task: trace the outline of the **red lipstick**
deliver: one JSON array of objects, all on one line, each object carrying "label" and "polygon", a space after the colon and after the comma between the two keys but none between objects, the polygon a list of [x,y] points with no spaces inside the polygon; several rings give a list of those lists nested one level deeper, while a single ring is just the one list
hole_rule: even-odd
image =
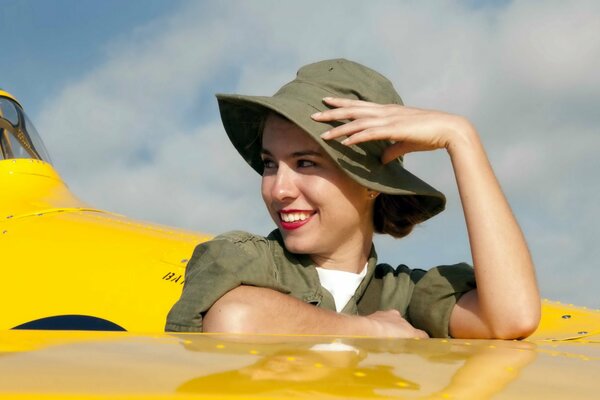
[{"label": "red lipstick", "polygon": [[[302,210],[280,210],[279,213],[279,219],[281,227],[286,230],[294,230],[299,228],[309,222],[313,215],[314,215],[314,211]],[[308,216],[304,219],[298,219],[294,221],[285,221],[282,217],[282,215],[289,215],[291,214],[302,214]]]}]

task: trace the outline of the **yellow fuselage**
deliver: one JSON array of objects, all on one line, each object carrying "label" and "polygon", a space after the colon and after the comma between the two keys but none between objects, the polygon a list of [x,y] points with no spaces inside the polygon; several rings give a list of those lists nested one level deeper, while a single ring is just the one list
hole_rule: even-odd
[{"label": "yellow fuselage", "polygon": [[208,239],[206,235],[133,220],[88,206],[73,195],[50,164],[43,161],[30,159],[0,160],[0,260],[3,278],[0,282],[0,304],[5,304],[0,322],[0,329],[9,329],[44,318],[66,316],[89,316],[113,323],[129,331],[156,332],[163,330],[166,314],[181,293],[186,263],[196,244]]}]

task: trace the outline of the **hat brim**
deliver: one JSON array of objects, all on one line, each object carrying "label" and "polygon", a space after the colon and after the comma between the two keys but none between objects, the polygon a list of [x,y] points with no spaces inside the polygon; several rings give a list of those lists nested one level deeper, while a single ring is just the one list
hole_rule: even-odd
[{"label": "hat brim", "polygon": [[271,111],[281,115],[301,128],[311,136],[349,177],[367,188],[391,195],[413,196],[430,218],[444,210],[446,200],[443,194],[404,168],[400,158],[384,165],[380,160],[383,149],[391,143],[383,141],[375,141],[349,146],[340,143],[341,139],[323,140],[319,135],[341,123],[339,122],[327,123],[317,122],[310,117],[314,112],[330,109],[323,103],[322,98],[331,94],[323,90],[323,93],[314,93],[315,99],[300,101],[291,96],[276,95],[271,97],[228,94],[216,94],[222,121],[227,134],[234,146],[251,167],[262,175],[263,171],[263,163],[260,156],[262,148],[261,136],[265,117]]}]

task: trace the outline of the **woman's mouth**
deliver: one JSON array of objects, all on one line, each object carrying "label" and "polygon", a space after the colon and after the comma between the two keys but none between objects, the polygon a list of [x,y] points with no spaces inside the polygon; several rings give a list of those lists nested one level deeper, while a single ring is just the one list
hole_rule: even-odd
[{"label": "woman's mouth", "polygon": [[283,210],[279,212],[280,222],[283,229],[289,230],[293,230],[298,228],[302,226],[308,222],[315,213],[314,211],[296,210]]}]

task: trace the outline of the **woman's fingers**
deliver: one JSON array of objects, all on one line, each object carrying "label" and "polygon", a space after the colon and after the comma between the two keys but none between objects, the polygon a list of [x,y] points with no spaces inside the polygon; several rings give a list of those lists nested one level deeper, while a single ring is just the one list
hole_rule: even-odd
[{"label": "woman's fingers", "polygon": [[313,119],[320,122],[341,121],[350,121],[333,128],[320,136],[325,140],[344,138],[342,143],[348,146],[370,141],[385,140],[395,143],[386,149],[382,157],[382,162],[388,162],[407,153],[417,151],[428,151],[446,147],[451,139],[455,134],[456,116],[436,111],[418,109],[394,104],[383,105],[360,100],[337,98],[326,98],[322,101],[335,108],[311,115]]},{"label": "woman's fingers", "polygon": [[369,336],[382,337],[411,338],[427,338],[429,337],[426,332],[414,327],[405,319],[401,315],[397,310],[387,310],[383,311],[379,311],[361,318],[369,323]]},{"label": "woman's fingers", "polygon": [[[311,116],[314,120],[322,122],[341,120],[354,120],[362,118],[384,117],[390,113],[390,106],[373,103],[365,101],[340,98],[324,98],[324,102],[334,108],[313,114]],[[390,105],[393,107],[401,107],[396,105]]]},{"label": "woman's fingers", "polygon": [[382,140],[394,142],[394,144],[389,146],[383,153],[382,162],[386,163],[404,154],[415,151],[426,151],[444,147],[436,134],[432,136],[419,131],[419,128],[406,121],[382,118],[368,118],[349,122],[324,133],[320,136],[324,139],[329,140],[344,137],[346,138],[340,143],[349,146],[371,141]]},{"label": "woman's fingers", "polygon": [[364,118],[385,117],[379,108],[362,106],[343,106],[345,107],[336,108],[316,113],[310,116],[316,121],[323,122],[349,120],[355,120]]},{"label": "woman's fingers", "polygon": [[336,107],[359,106],[376,107],[381,105],[376,103],[366,101],[353,99],[334,97],[326,97],[322,100],[327,104]]},{"label": "woman's fingers", "polygon": [[390,125],[393,121],[391,119],[397,111],[391,108],[397,106],[387,106],[356,100],[340,99],[345,105],[340,107],[318,113],[313,114],[312,118],[317,121],[323,122],[349,120],[349,122],[334,128],[322,134],[321,137],[326,140],[333,139],[345,136],[352,136],[359,133],[367,133],[371,140],[377,140],[390,139],[386,137],[369,136],[376,133],[370,130]]},{"label": "woman's fingers", "polygon": [[415,329],[415,337],[418,338],[426,339],[430,337],[429,336],[425,331],[419,329]]},{"label": "woman's fingers", "polygon": [[338,138],[344,136],[349,136],[365,132],[370,129],[372,129],[384,126],[388,122],[382,118],[363,118],[346,123],[321,134],[321,138],[326,140]]}]

